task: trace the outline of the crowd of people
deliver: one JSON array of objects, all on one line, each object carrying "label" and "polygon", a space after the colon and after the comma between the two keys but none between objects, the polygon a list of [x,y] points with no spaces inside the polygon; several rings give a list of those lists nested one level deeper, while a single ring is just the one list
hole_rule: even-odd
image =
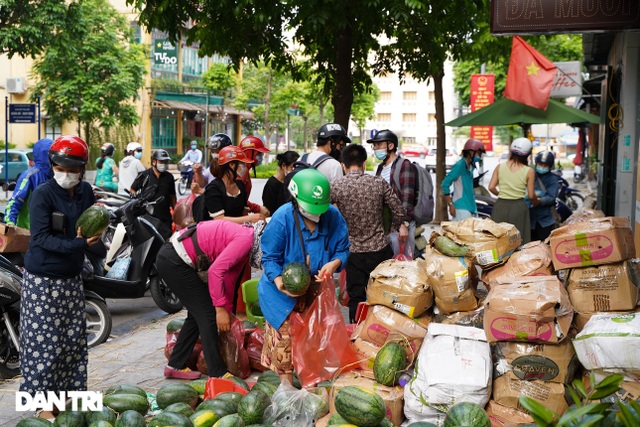
[{"label": "crowd of people", "polygon": [[[268,179],[262,194],[263,206],[250,202],[251,174],[269,151],[259,137],[247,136],[235,147],[227,134],[215,134],[207,141],[208,165],[194,140],[182,160],[193,162],[192,205],[194,223],[174,232],[172,212],[176,205],[175,179],[168,169],[171,158],[165,149],[154,150],[148,170],[141,164],[142,145],[131,141],[118,168],[113,160],[114,144],[103,144],[97,163],[96,185],[134,197],[150,187],[155,188],[153,214],[159,232],[167,241],[158,256],[157,268],[166,285],[180,298],[189,313],[164,374],[168,378],[196,379],[200,374],[185,366],[199,335],[210,376],[223,376],[228,370],[220,355],[219,332],[229,331],[236,311],[239,285],[251,277],[251,259],[258,253],[264,271],[258,282],[258,293],[266,323],[262,364],[290,380],[293,373],[289,324],[291,313],[307,310],[309,299],[293,295],[285,289],[281,272],[291,261],[305,264],[314,280],[311,287],[345,269],[350,321],[355,322],[357,304],[366,300],[366,287],[373,268],[396,255],[414,256],[416,222],[414,216],[418,178],[414,164],[398,155],[399,137],[390,130],[381,130],[367,140],[380,163],[374,174],[366,173],[367,151],[363,145],[352,144],[344,127],[331,122],[319,128],[315,150],[302,156],[291,150],[276,155],[277,172]],[[35,166],[20,177],[14,196],[6,210],[6,222],[31,229],[31,243],[26,255],[21,314],[21,344],[22,390],[32,393],[43,390],[83,390],[86,386],[87,354],[81,272],[84,251],[100,237],[87,238],[73,226],[81,213],[96,202],[90,185],[82,180],[89,157],[87,144],[76,136],[62,136],[53,141],[44,138],[34,145]],[[537,153],[534,168],[529,166],[532,146],[528,138],[518,138],[510,145],[510,157],[495,169],[488,189],[498,197],[491,218],[512,223],[520,230],[524,244],[532,239],[545,239],[555,226],[554,208],[558,182],[549,172],[555,160],[552,152]],[[451,220],[460,221],[477,215],[473,184],[474,172],[486,151],[481,141],[469,138],[462,150],[462,156],[440,184]]]}]

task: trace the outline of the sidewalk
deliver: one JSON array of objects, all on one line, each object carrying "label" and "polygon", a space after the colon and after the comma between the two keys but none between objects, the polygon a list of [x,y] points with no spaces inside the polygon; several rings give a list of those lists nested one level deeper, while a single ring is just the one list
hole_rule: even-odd
[{"label": "sidewalk", "polygon": [[[141,326],[133,331],[110,342],[102,344],[89,350],[88,381],[88,391],[102,391],[114,385],[123,384],[130,384],[137,385],[149,392],[155,394],[160,386],[177,381],[164,379],[163,371],[166,361],[164,354],[166,326],[171,319],[186,317],[186,309],[175,314],[166,316],[157,322]],[[21,419],[34,415],[29,412],[19,413],[15,411],[15,392],[19,390],[20,378],[9,381],[0,382],[0,427],[14,427]]]}]

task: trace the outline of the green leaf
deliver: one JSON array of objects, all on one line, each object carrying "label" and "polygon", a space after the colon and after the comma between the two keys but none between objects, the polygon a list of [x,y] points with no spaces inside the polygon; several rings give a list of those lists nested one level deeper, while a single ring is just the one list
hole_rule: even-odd
[{"label": "green leaf", "polygon": [[534,419],[538,425],[543,426],[547,426],[552,425],[553,421],[558,418],[558,415],[540,403],[533,399],[529,397],[525,396],[521,396],[519,399],[520,404],[527,410]]},{"label": "green leaf", "polygon": [[574,388],[581,397],[581,400],[585,400],[588,399],[588,394],[585,388],[583,382],[579,379],[577,379],[572,382],[573,389]]},{"label": "green leaf", "polygon": [[619,387],[623,380],[624,380],[624,376],[621,374],[611,374],[604,378],[602,381],[595,385],[595,389],[608,388],[606,387],[614,386]]}]

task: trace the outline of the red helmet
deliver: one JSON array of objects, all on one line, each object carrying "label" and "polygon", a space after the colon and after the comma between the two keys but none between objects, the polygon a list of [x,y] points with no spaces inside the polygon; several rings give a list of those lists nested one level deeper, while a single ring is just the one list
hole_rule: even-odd
[{"label": "red helmet", "polygon": [[86,143],[79,137],[70,135],[64,135],[57,138],[52,144],[49,151],[49,159],[53,164],[65,167],[80,167],[85,166],[88,160],[88,148]]},{"label": "red helmet", "polygon": [[252,163],[252,160],[248,159],[245,154],[243,150],[239,147],[235,146],[229,146],[220,150],[218,160],[218,165],[223,165],[232,161],[238,161],[249,164]]},{"label": "red helmet", "polygon": [[259,138],[255,136],[250,135],[242,139],[239,145],[243,151],[251,150],[255,150],[264,153],[268,153],[270,150],[265,147],[263,141]]},{"label": "red helmet", "polygon": [[485,152],[486,150],[484,144],[478,139],[472,138],[467,140],[463,148],[463,151],[480,151]]}]

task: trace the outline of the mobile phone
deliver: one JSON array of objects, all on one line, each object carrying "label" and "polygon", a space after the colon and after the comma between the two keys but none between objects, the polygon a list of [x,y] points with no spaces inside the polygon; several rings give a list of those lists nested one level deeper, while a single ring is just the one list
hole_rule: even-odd
[{"label": "mobile phone", "polygon": [[65,231],[65,224],[66,216],[63,212],[55,211],[52,214],[52,230],[55,232],[64,233]]}]

